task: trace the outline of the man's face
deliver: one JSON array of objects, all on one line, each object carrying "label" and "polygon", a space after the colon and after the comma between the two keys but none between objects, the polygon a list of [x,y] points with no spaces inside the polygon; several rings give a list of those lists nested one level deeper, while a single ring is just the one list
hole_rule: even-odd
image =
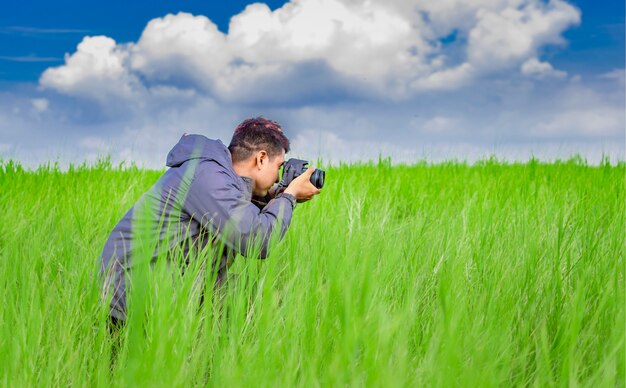
[{"label": "man's face", "polygon": [[283,150],[280,154],[273,157],[272,160],[265,151],[262,151],[257,154],[257,168],[256,177],[254,177],[254,187],[253,194],[257,196],[265,196],[270,188],[276,183],[278,182],[280,166],[283,166],[285,154]]}]

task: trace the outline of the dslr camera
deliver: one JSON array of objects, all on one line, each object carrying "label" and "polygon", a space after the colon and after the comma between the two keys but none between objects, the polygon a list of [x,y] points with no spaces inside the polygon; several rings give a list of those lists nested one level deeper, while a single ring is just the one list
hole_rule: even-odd
[{"label": "dslr camera", "polygon": [[[259,209],[263,209],[268,204],[272,197],[283,192],[292,181],[307,170],[309,161],[292,158],[285,162],[283,166],[283,172],[282,177],[278,183],[278,184],[271,188],[272,193],[262,197],[253,196],[251,202],[256,205]],[[319,189],[321,189],[324,185],[325,175],[325,171],[320,169],[316,169],[311,176],[310,180],[313,185]]]},{"label": "dslr camera", "polygon": [[[303,173],[308,169],[309,161],[292,158],[284,163],[282,178],[278,183],[277,193],[279,193],[285,190],[290,183],[297,177]],[[318,168],[317,167],[311,176],[310,181],[316,188],[320,189],[324,186],[325,176],[325,171]]]}]

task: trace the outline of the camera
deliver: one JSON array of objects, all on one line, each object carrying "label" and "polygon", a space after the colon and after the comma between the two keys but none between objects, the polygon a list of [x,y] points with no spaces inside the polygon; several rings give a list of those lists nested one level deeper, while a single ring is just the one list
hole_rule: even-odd
[{"label": "camera", "polygon": [[[292,158],[284,163],[282,178],[279,183],[279,192],[281,192],[297,177],[303,173],[308,169],[309,161]],[[325,180],[325,171],[318,168],[316,169],[311,176],[310,181],[316,188],[320,189],[324,186]]]},{"label": "camera", "polygon": [[[295,159],[292,158],[285,162],[283,166],[283,170],[282,179],[270,190],[274,192],[264,197],[253,196],[251,202],[260,209],[263,209],[274,196],[283,192],[292,181],[307,170],[309,162],[305,160]],[[319,189],[320,189],[324,186],[325,176],[325,171],[320,169],[316,169],[311,176],[310,180],[313,185]]]}]

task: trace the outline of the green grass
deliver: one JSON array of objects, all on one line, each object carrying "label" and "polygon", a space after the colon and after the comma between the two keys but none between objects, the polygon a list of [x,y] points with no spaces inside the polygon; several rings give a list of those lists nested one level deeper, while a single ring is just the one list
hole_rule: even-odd
[{"label": "green grass", "polygon": [[146,273],[142,299],[148,315],[133,314],[111,372],[111,344],[99,298],[98,256],[111,229],[138,197],[159,178],[162,171],[115,167],[106,162],[62,172],[50,165],[28,172],[13,162],[0,162],[0,291],[4,297],[0,313],[0,383],[5,386],[104,386],[115,385],[170,386],[214,385],[227,386],[451,386],[571,385],[612,387],[625,385],[625,164],[588,166],[577,158],[566,162],[511,164],[490,160],[471,166],[456,162],[392,167],[387,161],[327,168],[327,184],[320,197],[298,206],[289,232],[265,262],[238,257],[231,271],[239,276],[226,290],[199,309],[192,276],[174,277],[160,266]]}]

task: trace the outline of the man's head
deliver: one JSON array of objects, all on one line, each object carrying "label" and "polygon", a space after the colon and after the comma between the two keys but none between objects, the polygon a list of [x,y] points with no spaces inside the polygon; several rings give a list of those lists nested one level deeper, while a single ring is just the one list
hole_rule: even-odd
[{"label": "man's head", "polygon": [[244,121],[238,125],[231,140],[229,147],[231,154],[233,165],[238,174],[252,178],[254,182],[253,194],[264,197],[273,184],[277,182],[279,169],[283,162],[285,153],[289,151],[289,141],[282,132],[282,128],[277,122],[263,118],[252,118]]}]

